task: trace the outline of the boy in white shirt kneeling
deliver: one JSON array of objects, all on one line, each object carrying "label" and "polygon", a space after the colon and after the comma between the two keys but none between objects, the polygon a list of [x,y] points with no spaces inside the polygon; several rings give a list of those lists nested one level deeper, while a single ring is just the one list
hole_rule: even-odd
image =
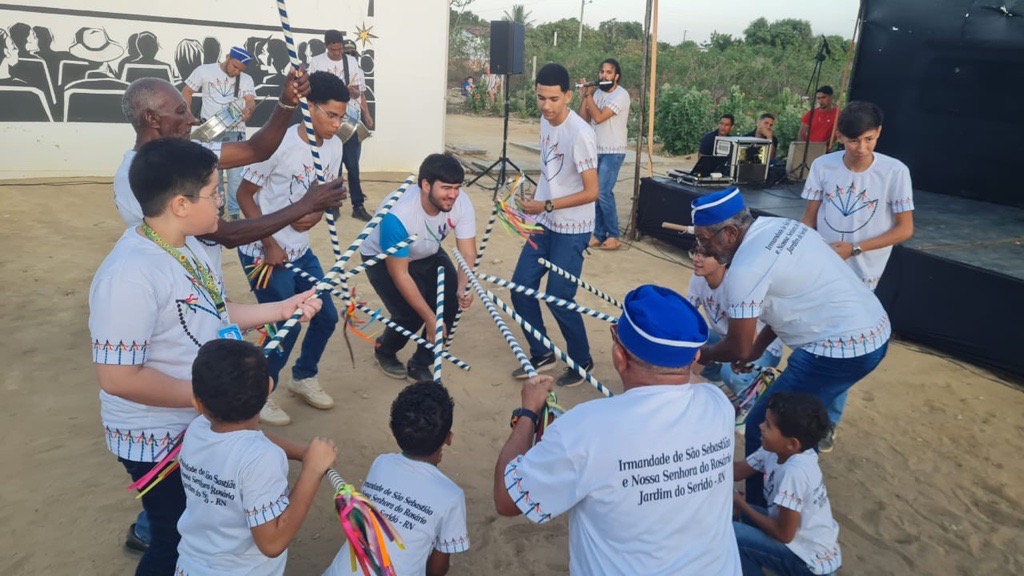
[{"label": "boy in white shirt kneeling", "polygon": [[[404,388],[391,406],[390,427],[402,454],[385,454],[378,457],[371,466],[361,490],[393,524],[404,542],[404,551],[391,542],[386,543],[397,575],[404,576],[442,576],[448,573],[450,554],[468,551],[470,545],[466,523],[465,497],[463,491],[436,467],[441,462],[443,447],[451,444],[454,401],[442,385],[429,381],[422,381]],[[350,548],[347,542],[341,548],[324,576],[335,576],[363,574],[352,562]]]},{"label": "boy in white shirt kneeling", "polygon": [[[222,339],[208,342],[199,351],[192,368],[193,404],[200,414],[187,429],[179,459],[182,481],[186,496],[186,509],[177,525],[182,537],[178,547],[179,556],[175,574],[181,576],[276,576],[284,574],[288,547],[306,517],[322,477],[335,460],[337,449],[332,441],[315,437],[307,447],[265,436],[259,428],[259,414],[272,386],[267,361],[259,349],[245,341]],[[303,461],[303,467],[293,490],[288,489],[288,458]]]},{"label": "boy in white shirt kneeling", "polygon": [[762,448],[734,464],[734,481],[740,481],[756,473],[764,474],[764,495],[768,510],[748,504],[741,492],[734,495],[735,511],[742,517],[734,525],[744,576],[761,576],[765,567],[780,576],[801,575],[826,575],[834,573],[841,565],[841,553],[837,542],[839,527],[832,515],[829,501],[814,447],[825,437],[830,425],[827,411],[819,399],[809,394],[778,392],[769,398],[765,422],[761,424]]}]

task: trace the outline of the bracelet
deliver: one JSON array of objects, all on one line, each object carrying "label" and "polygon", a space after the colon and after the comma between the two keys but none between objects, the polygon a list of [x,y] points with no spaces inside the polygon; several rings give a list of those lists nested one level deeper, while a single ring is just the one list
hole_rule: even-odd
[{"label": "bracelet", "polygon": [[294,110],[298,107],[296,105],[292,105],[290,106],[283,103],[282,101],[278,100],[277,105],[279,107],[286,110]]},{"label": "bracelet", "polygon": [[513,411],[510,423],[510,427],[514,429],[516,425],[521,417],[526,417],[533,421],[534,429],[535,429],[539,426],[540,418],[538,414],[529,409],[520,407]]}]

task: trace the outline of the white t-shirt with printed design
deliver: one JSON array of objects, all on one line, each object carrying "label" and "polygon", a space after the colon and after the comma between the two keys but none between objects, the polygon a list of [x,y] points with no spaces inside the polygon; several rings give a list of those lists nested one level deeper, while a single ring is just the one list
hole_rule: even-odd
[{"label": "white t-shirt with printed design", "polygon": [[[569,110],[566,120],[557,126],[552,126],[545,118],[541,118],[540,142],[542,166],[535,196],[535,200],[544,201],[567,196],[583,190],[582,172],[597,168],[597,156],[596,137],[592,127],[573,111]],[[595,209],[594,202],[581,205],[542,213],[537,216],[538,223],[555,232],[567,234],[591,233],[594,228]]]},{"label": "white t-shirt with printed design", "polygon": [[[470,200],[466,192],[460,192],[450,212],[441,212],[432,216],[426,213],[422,204],[422,191],[418,185],[411,184],[382,220],[379,226],[373,230],[360,247],[360,253],[367,257],[377,255],[407,238],[413,233],[419,237],[414,243],[407,247],[395,252],[394,256],[415,261],[432,256],[441,249],[441,243],[450,233],[454,233],[456,240],[476,237],[475,214]],[[387,202],[385,197],[380,206]]]},{"label": "white t-shirt with printed design", "polygon": [[842,561],[838,540],[839,527],[832,514],[826,489],[818,462],[818,454],[812,449],[791,456],[785,463],[779,464],[777,455],[762,448],[747,457],[748,465],[764,475],[764,495],[769,515],[777,520],[780,506],[800,513],[800,523],[794,539],[785,545],[805,562],[809,571],[814,574],[831,574],[840,568]]},{"label": "white t-shirt with printed design", "polygon": [[593,95],[594,102],[600,110],[611,109],[615,114],[601,123],[591,122],[596,134],[597,142],[597,153],[602,154],[617,154],[625,152],[627,143],[627,127],[630,104],[629,92],[618,85],[613,91],[607,92],[598,88]]},{"label": "white t-shirt with printed design", "polygon": [[[340,60],[331,60],[326,52],[310,59],[308,67],[308,74],[320,71],[326,71],[340,78],[349,86],[357,86],[361,92],[365,86],[364,74],[356,58],[350,55],[343,55],[347,59],[349,70],[348,78],[346,76],[344,62]],[[359,98],[351,98],[347,105],[346,114],[357,121],[361,118],[361,106]]]},{"label": "white t-shirt with printed design", "polygon": [[[728,306],[726,286],[729,276],[727,271],[722,282],[717,288],[712,289],[705,278],[695,275],[691,279],[688,290],[687,298],[695,307],[703,308],[712,329],[723,339],[728,333]],[[783,351],[783,345],[777,337],[768,347],[766,351],[781,358]],[[759,320],[756,327],[758,334],[764,327],[764,323]]]},{"label": "white t-shirt with printed design", "polygon": [[[273,155],[265,161],[247,166],[243,174],[244,179],[260,187],[254,198],[264,215],[283,209],[301,199],[306,193],[309,186],[317,180],[309,143],[297,133],[301,126],[296,125],[289,128],[280,145]],[[287,225],[272,236],[285,252],[289,261],[298,260],[309,248],[309,231],[300,232]],[[340,138],[333,136],[319,146],[320,161],[327,181],[335,179],[341,168],[343,150]],[[261,240],[239,247],[240,252],[254,258],[260,258],[264,252]]]},{"label": "white t-shirt with printed design", "polygon": [[209,420],[200,414],[188,427],[179,458],[181,476],[186,498],[186,507],[177,525],[181,538],[178,548],[179,556],[175,576],[279,576],[284,574],[288,550],[274,559],[260,553],[250,530],[275,519],[289,506],[288,465],[284,451],[273,443],[260,430],[243,430],[223,433],[213,431]]},{"label": "white t-shirt with printed design", "polygon": [[801,348],[815,355],[836,358],[851,358],[865,355],[880,348],[888,341],[891,331],[889,319],[879,300],[828,245],[816,231],[795,220],[761,216],[751,224],[734,256],[728,272],[727,296],[729,318],[759,318],[773,329],[783,343],[794,349]]},{"label": "white t-shirt with printed design", "polygon": [[645,574],[649,576],[689,574],[738,576],[741,572],[737,545],[731,521],[735,409],[720,390],[709,384],[642,386],[608,399],[591,400],[568,411],[549,427],[541,442],[506,466],[505,482],[509,495],[528,519],[538,524],[569,511],[570,574],[584,576]]},{"label": "white t-shirt with printed design", "polygon": [[[193,361],[201,344],[218,337],[218,331],[230,323],[226,313],[220,316],[212,299],[200,282],[193,280],[180,262],[133,228],[128,228],[95,273],[90,290],[90,328],[94,363],[103,365],[144,366],[175,378],[190,380]],[[100,391],[101,414],[109,450],[120,457],[137,462],[155,462],[162,458],[169,442],[185,429],[197,414],[192,407],[174,408],[149,406]],[[223,283],[196,239],[189,237],[181,253],[191,260],[193,267],[204,266],[216,277],[223,294]]]},{"label": "white t-shirt with printed design", "polygon": [[[400,454],[383,454],[375,460],[361,489],[375,504],[378,510],[389,519],[404,541],[405,549],[401,550],[392,542],[388,542],[388,550],[394,563],[396,574],[403,576],[425,575],[427,560],[434,549],[447,554],[464,552],[471,548],[466,523],[466,507],[464,492],[432,464],[407,458]],[[345,576],[362,574],[361,569],[352,570],[349,544],[345,543],[323,576]]]},{"label": "white t-shirt with printed design", "polygon": [[[137,152],[133,149],[127,151],[124,155],[122,163],[115,174],[113,184],[115,205],[120,215],[128,227],[133,228],[142,224],[144,216],[140,205],[131,188],[129,180],[129,172],[132,161]],[[215,270],[220,274],[222,261],[220,244],[206,240],[198,239],[207,253]],[[221,156],[221,142],[206,142],[192,141],[214,152],[219,160]]]},{"label": "white t-shirt with printed design", "polygon": [[[244,72],[237,78],[238,92],[235,96],[236,78],[230,77],[221,68],[219,62],[198,66],[185,81],[186,85],[194,91],[202,93],[201,119],[207,120],[213,117],[224,108],[236,100],[248,96],[255,96],[255,86],[252,77]],[[245,131],[245,122],[238,124],[234,131]]]},{"label": "white t-shirt with printed design", "polygon": [[[813,163],[802,194],[803,199],[822,201],[817,214],[816,228],[827,242],[846,241],[854,244],[878,236],[892,229],[896,223],[896,214],[914,210],[913,193],[909,169],[899,160],[876,152],[871,166],[863,172],[853,172],[846,167],[843,161],[844,152],[839,151],[817,158]],[[881,249],[867,251],[846,260],[863,282],[873,290],[880,279],[892,251],[892,245]]]}]

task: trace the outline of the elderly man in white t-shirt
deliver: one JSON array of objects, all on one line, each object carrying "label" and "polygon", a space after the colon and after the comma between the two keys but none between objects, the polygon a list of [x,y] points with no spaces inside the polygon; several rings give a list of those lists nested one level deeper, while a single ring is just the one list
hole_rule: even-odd
[{"label": "elderly man in white t-shirt", "polygon": [[[241,98],[244,102],[242,113],[242,122],[219,136],[217,141],[226,142],[245,141],[246,122],[255,110],[255,86],[252,77],[243,72],[253,57],[247,50],[233,46],[222,62],[206,64],[198,67],[186,78],[182,93],[186,104],[191,110],[192,96],[200,92],[202,99],[201,120],[205,121],[214,117],[225,108]],[[241,168],[225,170],[227,176],[226,201],[227,215],[232,219],[239,218],[239,209],[236,199],[236,193],[241,180]]]},{"label": "elderly man in white t-shirt", "polygon": [[[891,331],[889,319],[879,300],[814,230],[790,218],[761,217],[754,221],[735,187],[699,197],[693,203],[693,218],[697,246],[709,256],[729,265],[727,294],[729,322],[727,335],[718,344],[703,347],[699,362],[752,362],[761,356],[776,337],[792,349],[786,369],[747,415],[745,436],[747,456],[761,446],[760,424],[764,421],[768,399],[778,391],[803,392],[817,396],[826,406],[874,370],[885,356]],[[761,476],[747,478],[747,499],[763,506]],[[829,418],[834,426],[842,415],[830,410]],[[758,319],[766,326],[757,333]]]},{"label": "elderly man in white t-shirt", "polygon": [[[541,174],[534,199],[521,202],[523,211],[536,217],[543,230],[524,245],[512,277],[513,282],[536,290],[548,270],[538,263],[538,258],[543,258],[578,277],[582,274],[583,254],[594,228],[595,202],[598,196],[597,151],[594,129],[569,107],[572,96],[567,69],[557,64],[548,64],[538,71],[535,83],[538,106],[543,114],[540,122]],[[588,371],[594,367],[582,317],[579,313],[561,306],[549,305],[565,340],[568,355]],[[546,333],[539,302],[534,298],[514,291],[511,297],[514,308],[531,325],[542,333]],[[530,332],[526,332],[532,364],[537,371],[551,370],[556,362],[554,354]],[[577,285],[559,275],[550,274],[544,292],[571,302],[576,294]],[[584,380],[576,371],[567,368],[555,383],[560,386],[576,386]],[[513,372],[515,378],[527,378],[525,370],[521,368]]]},{"label": "elderly man in white t-shirt", "polygon": [[513,430],[496,463],[493,494],[497,512],[508,517],[522,514],[535,523],[544,523],[563,513],[569,512],[570,575],[667,575],[737,576],[741,573],[737,543],[731,530],[734,408],[714,385],[690,382],[690,366],[708,335],[708,326],[695,307],[682,296],[666,288],[646,284],[630,292],[624,300],[623,312],[612,331],[612,360],[626,391],[612,398],[589,401],[568,411],[547,428],[541,441],[531,447],[541,411],[552,388],[551,377],[540,376],[523,383],[521,407],[513,412]]},{"label": "elderly man in white t-shirt", "polygon": [[[621,78],[621,67],[617,60],[610,58],[601,63],[598,81],[600,90],[595,91],[594,86],[584,88],[579,109],[580,117],[591,124],[597,135],[599,194],[595,217],[595,228],[588,246],[608,250],[614,250],[620,248],[618,221],[614,192],[614,187],[625,156],[630,99],[629,93],[619,85]],[[580,83],[587,84],[585,77]]]}]

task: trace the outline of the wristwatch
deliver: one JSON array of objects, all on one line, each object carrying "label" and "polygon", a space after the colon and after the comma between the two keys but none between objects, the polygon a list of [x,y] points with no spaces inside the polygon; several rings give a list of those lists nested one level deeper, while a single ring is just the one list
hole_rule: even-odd
[{"label": "wristwatch", "polygon": [[544,206],[544,210],[549,213],[553,211],[554,210],[554,206],[552,200],[546,200]]},{"label": "wristwatch", "polygon": [[521,417],[526,417],[533,421],[534,428],[538,427],[540,418],[538,414],[529,409],[521,407],[513,410],[509,427],[514,428]]},{"label": "wristwatch", "polygon": [[859,245],[854,243],[852,251],[852,256],[859,256],[863,251]]}]

